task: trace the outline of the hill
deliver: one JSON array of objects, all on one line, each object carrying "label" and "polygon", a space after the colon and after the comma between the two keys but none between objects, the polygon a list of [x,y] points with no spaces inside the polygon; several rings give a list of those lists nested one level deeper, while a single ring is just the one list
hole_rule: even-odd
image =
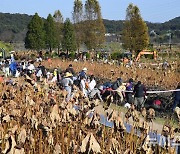
[{"label": "hill", "polygon": [[[165,43],[169,42],[169,33],[171,33],[171,39],[172,43],[179,43],[180,41],[180,17],[177,17],[173,19],[163,23],[153,23],[146,21],[149,31],[151,38],[150,37],[151,42]],[[123,28],[123,24],[124,20],[120,20],[116,21],[114,20],[110,20],[104,19],[104,24],[106,28],[106,32],[108,33],[121,34]]]},{"label": "hill", "polygon": [[26,14],[14,14],[4,13],[0,13],[0,40],[7,42],[13,41],[14,42],[23,41],[25,37],[27,30],[27,26],[30,21],[32,17]]},{"label": "hill", "polygon": [[[30,21],[32,17],[26,14],[14,14],[4,13],[0,13],[0,39],[1,41],[10,42],[20,42],[24,41],[25,36],[27,31],[27,26]],[[177,17],[173,19],[163,23],[156,23],[146,22],[148,26],[149,30],[149,33],[152,34],[151,32],[154,31],[156,36],[155,37],[153,32],[153,35],[151,37],[151,43],[152,41],[159,42],[168,42],[169,38],[168,34],[167,36],[169,29],[172,34],[172,41],[173,43],[177,43],[180,42],[180,17]],[[121,20],[116,21],[114,20],[110,20],[104,19],[104,23],[106,30],[107,33],[121,34],[123,27],[123,22],[125,21]]]},{"label": "hill", "polygon": [[[172,30],[170,31],[180,30],[180,17],[177,17],[173,19],[163,23],[153,23],[146,21],[147,25],[149,29],[149,31],[155,30],[156,31],[159,33],[163,31],[167,31]],[[123,27],[123,24],[124,20],[120,20],[114,21],[116,20],[110,20],[104,19],[104,24],[106,28],[108,34],[109,33],[117,33],[121,31],[122,31]]]},{"label": "hill", "polygon": [[105,19],[103,20],[106,30],[107,33],[118,33],[122,31],[123,27],[123,22],[125,21],[121,20],[109,20]]}]

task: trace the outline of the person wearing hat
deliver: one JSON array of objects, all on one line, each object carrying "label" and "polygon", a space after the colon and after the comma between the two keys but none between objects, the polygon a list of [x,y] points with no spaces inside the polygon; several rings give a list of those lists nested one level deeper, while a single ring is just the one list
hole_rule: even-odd
[{"label": "person wearing hat", "polygon": [[73,68],[72,64],[69,64],[69,65],[65,72],[69,72],[70,73],[74,76],[75,74],[75,72]]},{"label": "person wearing hat", "polygon": [[86,72],[87,70],[86,66],[85,68],[81,69]]},{"label": "person wearing hat", "polygon": [[[126,85],[126,91],[133,91],[133,80],[134,79],[130,78],[128,83]],[[127,101],[130,105],[131,104],[133,103],[133,101],[132,92],[127,92],[125,93]]]},{"label": "person wearing hat", "polygon": [[83,68],[81,72],[79,74],[79,78],[83,77],[82,76],[86,79],[87,79],[87,68],[85,68],[87,67]]},{"label": "person wearing hat", "polygon": [[64,88],[68,93],[66,97],[66,102],[69,102],[72,96],[71,92],[72,94],[72,90],[73,80],[71,78],[73,75],[71,73],[67,72],[66,73],[62,81],[62,84]]},{"label": "person wearing hat", "polygon": [[16,61],[12,61],[14,62],[11,62],[10,66],[9,66],[11,74],[13,75],[11,76],[15,76],[17,69],[17,65]]}]

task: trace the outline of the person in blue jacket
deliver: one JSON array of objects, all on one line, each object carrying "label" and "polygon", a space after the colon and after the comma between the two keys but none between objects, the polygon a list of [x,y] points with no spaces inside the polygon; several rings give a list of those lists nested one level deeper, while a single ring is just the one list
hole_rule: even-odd
[{"label": "person in blue jacket", "polygon": [[13,62],[11,62],[10,66],[10,70],[12,74],[12,76],[15,76],[16,74],[17,68],[17,64],[14,60]]}]

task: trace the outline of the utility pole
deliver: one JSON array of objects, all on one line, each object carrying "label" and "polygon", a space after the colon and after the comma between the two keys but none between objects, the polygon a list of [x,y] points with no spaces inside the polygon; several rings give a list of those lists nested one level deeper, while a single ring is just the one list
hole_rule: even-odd
[{"label": "utility pole", "polygon": [[169,48],[171,52],[172,39],[172,34],[170,30],[168,31],[169,41]]},{"label": "utility pole", "polygon": [[171,52],[171,47],[172,37],[172,33],[170,31],[169,40],[169,44],[170,50]]}]

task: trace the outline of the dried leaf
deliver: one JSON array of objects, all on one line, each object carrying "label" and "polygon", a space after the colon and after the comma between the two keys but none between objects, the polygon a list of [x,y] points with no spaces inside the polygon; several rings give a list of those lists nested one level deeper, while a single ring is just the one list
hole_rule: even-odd
[{"label": "dried leaf", "polygon": [[53,154],[61,154],[62,153],[61,146],[58,144],[56,144],[54,148]]},{"label": "dried leaf", "polygon": [[99,144],[91,132],[90,140],[89,143],[90,141],[89,152],[92,150],[94,153],[101,153],[101,149]]},{"label": "dried leaf", "polygon": [[18,136],[18,141],[19,143],[23,143],[24,145],[26,138],[26,134],[27,136],[25,126],[23,126],[20,131],[20,134]]},{"label": "dried leaf", "polygon": [[91,134],[89,132],[86,137],[82,140],[82,143],[80,147],[80,151],[83,153],[86,152],[87,148],[87,145],[89,141]]}]

